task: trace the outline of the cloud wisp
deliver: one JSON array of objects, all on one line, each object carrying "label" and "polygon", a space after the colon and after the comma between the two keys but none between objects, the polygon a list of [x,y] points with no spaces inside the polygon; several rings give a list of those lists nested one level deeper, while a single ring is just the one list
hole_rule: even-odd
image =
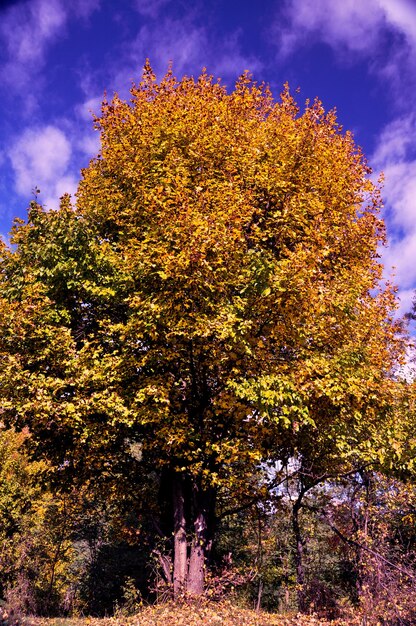
[{"label": "cloud wisp", "polygon": [[38,188],[45,193],[41,195],[41,202],[49,209],[56,208],[60,198],[65,192],[74,193],[77,185],[77,178],[70,172],[72,149],[71,144],[64,132],[55,126],[49,125],[38,129],[30,128],[24,131],[12,147],[9,154],[14,174],[16,191],[23,197],[30,197],[34,189]]},{"label": "cloud wisp", "polygon": [[0,29],[0,45],[3,49],[0,77],[5,82],[15,91],[21,90],[40,73],[44,65],[49,47],[61,37],[65,31],[68,20],[72,17],[86,20],[99,6],[99,0],[76,0],[68,4],[62,0],[26,0],[7,7],[1,12]]},{"label": "cloud wisp", "polygon": [[385,36],[389,33],[398,36],[397,45],[408,45],[412,51],[416,52],[416,5],[408,0],[367,0],[361,3],[354,0],[344,0],[338,3],[331,0],[291,0],[286,3],[285,14],[285,22],[275,25],[281,54],[287,55],[291,53],[300,45],[314,40],[323,42],[337,50],[366,55],[376,53],[379,47],[385,43]]},{"label": "cloud wisp", "polygon": [[240,34],[237,30],[223,39],[203,24],[200,24],[199,13],[190,13],[180,19],[169,16],[162,17],[156,22],[146,23],[140,28],[134,41],[126,43],[126,47],[128,59],[127,66],[137,73],[145,58],[149,58],[156,72],[160,76],[166,72],[169,62],[173,62],[173,70],[176,75],[191,74],[201,71],[203,67],[207,67],[209,72],[222,77],[225,81],[234,80],[246,69],[256,73],[261,69],[262,65],[258,59],[253,56],[245,54],[240,43]]},{"label": "cloud wisp", "polygon": [[407,104],[405,94],[411,91],[416,93],[416,3],[412,0],[367,0],[363,1],[351,0],[334,1],[330,0],[286,0],[283,16],[279,17],[271,28],[279,59],[287,59],[299,49],[317,42],[326,44],[332,49],[339,63],[349,65],[358,61],[367,63],[368,70],[380,80],[384,90],[389,92],[393,106],[396,110],[404,110]]},{"label": "cloud wisp", "polygon": [[355,0],[343,0],[343,2],[334,2],[330,0],[293,0],[286,6],[286,14],[287,24],[284,28],[279,27],[279,37],[280,53],[286,56],[295,51],[298,46],[315,39],[326,43],[334,48],[345,47],[354,52],[359,52],[374,47],[378,37],[377,27],[382,19],[382,12],[376,0],[370,0],[364,4]]},{"label": "cloud wisp", "polygon": [[409,115],[393,121],[384,129],[379,138],[378,145],[372,157],[371,161],[376,170],[384,171],[385,181],[383,192],[388,218],[389,245],[383,255],[387,274],[390,267],[395,266],[395,277],[401,288],[400,295],[403,313],[410,308],[416,283],[416,150],[414,142],[416,134],[416,115]]}]

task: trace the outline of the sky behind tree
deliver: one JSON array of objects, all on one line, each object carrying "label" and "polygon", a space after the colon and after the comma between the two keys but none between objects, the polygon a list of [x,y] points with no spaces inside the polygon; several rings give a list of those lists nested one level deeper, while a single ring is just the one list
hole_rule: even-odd
[{"label": "sky behind tree", "polygon": [[402,313],[410,309],[416,281],[416,0],[187,0],[0,0],[0,234],[6,238],[14,217],[23,217],[37,187],[41,191],[37,199],[48,208],[56,208],[63,192],[75,193],[81,170],[98,151],[99,138],[92,125],[92,112],[98,113],[105,89],[110,98],[115,90],[125,98],[132,80],[138,81],[147,56],[160,79],[171,60],[176,77],[186,74],[198,75],[204,67],[231,89],[241,72],[249,70],[256,80],[269,82],[276,98],[287,80],[302,108],[307,98],[319,97],[327,110],[336,107],[340,124],[352,131],[377,176],[381,170],[385,175],[384,196],[389,245],[383,254],[387,277],[395,265],[395,282],[399,285]]}]

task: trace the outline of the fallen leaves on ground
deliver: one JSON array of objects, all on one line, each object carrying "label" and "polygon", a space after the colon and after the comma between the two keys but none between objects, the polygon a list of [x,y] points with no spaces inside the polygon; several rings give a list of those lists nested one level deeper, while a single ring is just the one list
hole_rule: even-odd
[{"label": "fallen leaves on ground", "polygon": [[25,621],[25,626],[355,626],[359,624],[359,618],[345,621],[345,619],[329,622],[314,616],[294,615],[290,616],[273,614],[239,608],[228,603],[178,606],[170,603],[143,608],[138,614],[128,617],[98,618],[68,618],[64,619],[30,618]]}]

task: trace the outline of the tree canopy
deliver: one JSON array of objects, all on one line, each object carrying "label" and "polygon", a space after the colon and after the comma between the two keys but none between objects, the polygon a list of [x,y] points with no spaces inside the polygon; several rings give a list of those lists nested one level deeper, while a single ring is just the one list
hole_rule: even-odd
[{"label": "tree canopy", "polygon": [[[35,449],[53,459],[59,475],[81,476],[91,472],[146,491],[146,482],[155,471],[160,489],[170,502],[171,519],[161,530],[174,535],[173,582],[176,592],[202,593],[205,567],[220,508],[249,498],[263,486],[255,477],[260,464],[320,450],[328,467],[358,455],[371,459],[382,430],[393,423],[393,372],[404,356],[399,324],[393,321],[395,290],[383,282],[378,250],[385,237],[379,190],[369,177],[370,170],[351,134],[342,130],[333,111],[326,113],[318,99],[300,112],[287,86],[276,102],[268,89],[244,74],[230,93],[204,72],[197,80],[186,77],[178,82],[170,70],[159,84],[148,64],[141,82],[131,88],[131,100],[104,101],[96,126],[101,136],[101,150],[83,172],[74,208],[65,196],[58,211],[48,211],[33,202],[27,221],[15,223],[11,248],[2,247],[0,336],[2,420],[30,428]],[[161,555],[166,576],[170,576],[169,555]]]}]

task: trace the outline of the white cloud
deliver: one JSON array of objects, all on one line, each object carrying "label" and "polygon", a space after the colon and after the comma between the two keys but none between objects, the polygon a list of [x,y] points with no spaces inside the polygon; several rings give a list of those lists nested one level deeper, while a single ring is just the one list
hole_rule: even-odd
[{"label": "white cloud", "polygon": [[135,7],[137,8],[138,12],[147,17],[156,18],[160,13],[164,7],[168,4],[170,0],[135,0]]},{"label": "white cloud", "polygon": [[16,142],[11,151],[11,159],[16,175],[16,189],[21,194],[26,194],[36,184],[43,182],[48,182],[55,176],[56,172],[63,173],[68,166],[71,155],[71,145],[62,131],[53,126],[47,126],[39,130],[27,129]]},{"label": "white cloud", "polygon": [[408,41],[413,47],[416,46],[416,6],[412,0],[378,0],[378,3],[385,14],[386,22],[394,27],[399,31],[403,33]]},{"label": "white cloud", "polygon": [[50,125],[36,129],[28,129],[20,136],[12,147],[9,156],[14,170],[16,191],[22,196],[29,197],[36,186],[43,192],[40,197],[43,204],[48,208],[55,208],[61,195],[66,192],[75,193],[77,181],[70,171],[70,163],[72,152],[71,144],[66,136],[60,129]]},{"label": "white cloud", "polygon": [[286,0],[285,9],[271,29],[273,40],[282,59],[286,58],[300,47],[319,42],[329,45],[340,63],[349,64],[358,60],[366,60],[368,70],[381,80],[385,89],[391,94],[396,109],[403,110],[406,106],[406,99],[402,94],[416,93],[416,0]]},{"label": "white cloud", "polygon": [[58,200],[66,193],[70,193],[73,197],[77,189],[78,181],[74,176],[69,173],[57,179],[56,179],[52,185],[52,190],[54,193],[45,198],[44,204],[48,208],[55,208],[58,204]]},{"label": "white cloud", "polygon": [[390,219],[392,223],[397,229],[404,230],[408,233],[416,229],[416,160],[399,162],[384,167],[385,181],[384,196],[388,205],[391,209],[391,215]]},{"label": "white cloud", "polygon": [[[7,50],[10,60],[3,73],[7,75],[7,71],[19,69],[18,75],[24,70],[26,64],[33,66],[42,61],[45,49],[48,43],[54,40],[66,22],[66,15],[60,0],[35,0],[31,3],[21,3],[11,8],[1,21],[0,34]],[[15,80],[17,76],[10,76],[10,79]]]},{"label": "white cloud", "polygon": [[383,43],[383,36],[387,30],[402,34],[414,51],[416,44],[416,5],[409,0],[344,0],[340,1],[328,0],[289,0],[286,7],[286,25],[279,24],[275,25],[280,41],[281,52],[286,55],[292,52],[296,46],[310,39],[316,39],[324,42],[336,49],[343,49],[347,48],[349,52],[364,53],[368,54]]},{"label": "white cloud", "polygon": [[92,157],[98,153],[100,146],[100,136],[93,126],[93,116],[99,116],[101,112],[101,104],[104,97],[92,97],[75,106],[75,113],[81,121],[82,130],[78,130],[74,138],[74,147],[85,156]]},{"label": "white cloud", "polygon": [[[388,247],[383,254],[383,261],[385,268],[385,273],[388,277],[392,275],[392,268],[394,268],[393,276],[395,281],[400,285],[400,294],[406,294],[407,289],[414,291],[414,286],[416,282],[415,253],[416,255],[416,233],[413,231],[402,238],[396,238],[392,237]],[[405,296],[405,301],[408,299]]]},{"label": "white cloud", "polygon": [[286,16],[288,20],[288,27],[280,28],[281,50],[285,55],[291,53],[295,47],[309,38],[314,37],[334,47],[346,46],[353,51],[361,51],[373,46],[378,37],[378,29],[383,17],[383,12],[377,0],[368,0],[364,2],[358,2],[354,0],[342,0],[342,2],[335,2],[331,0],[292,0],[287,7]]},{"label": "white cloud", "polygon": [[399,294],[398,298],[399,302],[399,308],[398,313],[400,316],[404,315],[412,310],[413,303],[415,299],[415,293],[414,289],[402,289]]},{"label": "white cloud", "polygon": [[91,157],[96,156],[100,148],[100,137],[98,133],[93,134],[92,130],[91,132],[87,132],[76,141],[76,145],[77,149],[85,155]]},{"label": "white cloud", "polygon": [[76,113],[84,120],[88,122],[92,121],[94,115],[99,115],[103,98],[102,96],[98,96],[94,97],[90,97],[85,101],[75,107]]},{"label": "white cloud", "polygon": [[47,50],[65,31],[66,24],[71,17],[86,19],[99,7],[99,0],[75,0],[70,3],[63,0],[28,0],[15,4],[2,12],[0,24],[0,43],[7,55],[6,63],[0,68],[0,78],[14,88],[21,89],[28,81],[33,79],[33,75],[39,73],[43,66]]},{"label": "white cloud", "polygon": [[[384,128],[378,140],[378,144],[371,160],[374,168],[384,172],[385,178],[383,194],[389,213],[389,223],[394,234],[400,236],[404,231],[408,237],[416,232],[416,160],[414,139],[416,135],[416,115],[408,115],[408,116],[394,120]],[[416,279],[416,262],[414,275]]]},{"label": "white cloud", "polygon": [[416,282],[416,160],[414,140],[416,132],[416,116],[410,115],[395,120],[385,127],[378,140],[378,144],[371,160],[374,167],[379,171],[384,171],[385,181],[383,192],[383,196],[387,211],[387,222],[389,238],[389,246],[382,254],[387,276],[391,271],[391,267],[395,266],[395,279],[400,286],[401,313],[410,310]]},{"label": "white cloud", "polygon": [[394,120],[384,128],[378,140],[378,144],[372,157],[372,161],[375,167],[385,167],[386,164],[390,165],[399,161],[406,160],[413,147],[416,130],[416,119],[414,115],[410,115]]},{"label": "white cloud", "polygon": [[389,93],[394,109],[404,111],[416,94],[416,0],[286,0],[285,8],[271,29],[273,40],[278,49],[280,58],[285,59],[300,47],[319,42],[325,43],[331,48],[340,64],[350,64],[356,61],[365,61],[369,72],[377,76],[385,91]]}]

